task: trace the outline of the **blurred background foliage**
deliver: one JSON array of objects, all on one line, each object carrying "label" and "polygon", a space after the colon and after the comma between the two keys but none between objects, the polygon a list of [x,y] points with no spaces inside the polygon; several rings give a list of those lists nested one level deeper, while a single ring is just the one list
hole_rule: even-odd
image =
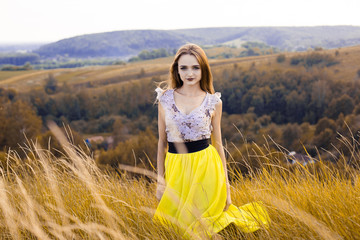
[{"label": "blurred background foliage", "polygon": [[[343,156],[350,157],[351,151],[338,140],[339,136],[349,137],[358,140],[360,127],[360,83],[358,51],[360,47],[346,49],[324,50],[320,48],[302,53],[283,53],[248,57],[211,60],[215,89],[222,93],[223,108],[222,131],[228,158],[232,161],[240,161],[239,154],[244,153],[248,144],[256,143],[259,149],[263,148],[278,149],[278,144],[289,150],[334,162]],[[129,63],[122,66],[112,66],[108,72],[123,71],[122,75],[90,80],[92,75],[105,72],[106,67],[82,68],[69,72],[38,72],[46,75],[43,81],[26,89],[6,87],[1,84],[0,93],[1,108],[0,115],[0,148],[3,154],[9,150],[20,150],[28,140],[38,141],[41,146],[51,149],[54,154],[58,154],[60,146],[47,130],[46,124],[50,119],[61,125],[68,126],[72,132],[71,142],[89,150],[99,165],[116,167],[118,163],[141,166],[151,169],[156,167],[157,133],[157,109],[154,89],[159,82],[167,79],[167,67],[173,57],[166,57],[169,53],[164,50],[157,53],[166,58],[151,60],[135,59],[135,63]],[[157,52],[143,51],[139,56],[148,59]],[[218,51],[207,49],[210,56],[220,56]],[[264,46],[248,43],[243,49]],[[239,145],[246,146],[241,149],[234,148]],[[77,74],[82,81],[76,80]],[[351,67],[351,71],[342,67]]]}]

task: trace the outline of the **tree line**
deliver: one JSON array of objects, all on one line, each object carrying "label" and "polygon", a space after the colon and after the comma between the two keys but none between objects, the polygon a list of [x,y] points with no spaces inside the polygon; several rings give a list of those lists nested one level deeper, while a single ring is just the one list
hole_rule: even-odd
[{"label": "tree line", "polygon": [[2,53],[4,54],[0,54],[0,65],[4,65],[7,64],[19,66],[21,65],[25,65],[26,63],[30,63],[30,64],[38,62],[40,60],[40,56],[38,54],[34,53],[16,53],[6,54]]},{"label": "tree line", "polygon": [[[68,68],[74,68],[97,65],[122,65],[128,62],[133,62],[167,57],[175,55],[177,50],[173,48],[158,48],[160,49],[143,50],[135,56],[131,57],[127,60],[124,58],[122,59],[118,57],[95,57],[79,58],[69,57],[68,55],[62,56],[58,56],[51,58],[41,58],[39,54],[35,53],[9,53],[0,55],[0,71],[15,71],[35,69],[45,69]],[[280,50],[260,42],[246,42],[240,46],[244,49],[239,53],[235,53],[236,51],[223,52],[219,54],[209,56],[209,58],[230,58],[239,57],[256,56],[276,53]],[[207,47],[209,48],[220,47],[219,46]],[[230,48],[234,49],[237,47],[232,47]]]},{"label": "tree line", "polygon": [[[247,139],[248,143],[255,142],[261,145],[267,143],[266,137],[270,137],[285,148],[306,154],[305,149],[312,157],[322,153],[327,158],[335,161],[336,153],[330,151],[334,146],[344,154],[350,156],[350,152],[337,141],[339,134],[349,137],[359,138],[356,134],[360,129],[360,76],[354,75],[354,81],[336,80],[333,76],[334,72],[328,63],[338,61],[335,57],[321,53],[302,55],[304,60],[295,65],[288,58],[276,62],[258,65],[255,63],[248,67],[242,67],[236,64],[230,67],[218,68],[213,71],[215,89],[222,93],[223,111],[222,131],[225,142],[238,144],[245,147],[243,136]],[[13,90],[0,89],[3,109],[0,118],[2,125],[0,148],[4,151],[9,148],[17,148],[17,143],[24,142],[24,133],[31,138],[40,137],[44,143],[49,133],[44,130],[48,120],[53,120],[60,125],[67,124],[79,135],[111,135],[114,140],[110,148],[107,143],[92,143],[92,150],[100,152],[98,163],[116,166],[117,163],[132,163],[136,161],[149,168],[156,165],[157,108],[154,104],[156,83],[162,80],[156,77],[150,80],[133,81],[111,88],[104,87],[99,89],[84,88],[79,90],[74,89],[66,84],[59,85],[54,76],[50,75],[43,88],[19,95]],[[236,157],[238,150],[227,144],[230,153]],[[83,143],[80,136],[77,143]],[[16,137],[13,141],[7,136]],[[236,127],[241,133],[237,134]],[[276,144],[269,144],[275,148]]]}]

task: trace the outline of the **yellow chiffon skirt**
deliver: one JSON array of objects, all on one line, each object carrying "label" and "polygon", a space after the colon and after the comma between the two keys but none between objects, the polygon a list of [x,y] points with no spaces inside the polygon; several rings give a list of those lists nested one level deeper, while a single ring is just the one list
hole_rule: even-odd
[{"label": "yellow chiffon skirt", "polygon": [[211,145],[205,149],[194,153],[181,154],[167,153],[165,160],[165,174],[166,188],[153,217],[153,221],[159,222],[164,225],[169,225],[180,231],[183,237],[192,239],[205,237],[209,237],[223,229],[231,223],[236,224],[240,230],[247,233],[255,231],[263,227],[268,227],[269,223],[269,219],[268,214],[261,202],[252,202],[239,207],[232,204],[227,211],[223,211],[226,203],[226,184],[224,170],[221,159],[216,149]]}]

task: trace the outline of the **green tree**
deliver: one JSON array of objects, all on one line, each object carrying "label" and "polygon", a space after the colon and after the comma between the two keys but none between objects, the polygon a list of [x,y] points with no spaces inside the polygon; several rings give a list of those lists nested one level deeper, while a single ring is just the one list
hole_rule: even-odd
[{"label": "green tree", "polygon": [[42,121],[36,114],[33,108],[27,103],[18,99],[16,102],[9,102],[1,107],[3,107],[0,116],[0,123],[1,135],[0,142],[1,144],[0,149],[9,148],[19,150],[19,144],[26,142],[26,138],[30,139],[34,139],[40,132],[42,125]]},{"label": "green tree", "polygon": [[334,142],[334,133],[332,129],[326,128],[325,130],[320,133],[320,134],[315,136],[313,140],[313,145],[314,145],[318,148],[322,148],[328,150],[331,148],[331,143]]},{"label": "green tree", "polygon": [[334,143],[336,135],[335,133],[336,133],[337,126],[334,120],[325,117],[321,119],[320,119],[316,125],[313,141],[312,141],[315,146],[319,148],[321,148],[329,150],[331,147],[331,143]]},{"label": "green tree", "polygon": [[332,100],[329,105],[326,112],[327,116],[328,116],[333,119],[337,119],[337,118],[341,112],[342,113],[345,115],[350,114],[353,110],[355,106],[354,107],[354,102],[352,98],[349,95],[345,94]]},{"label": "green tree", "polygon": [[336,126],[335,121],[326,117],[320,119],[316,125],[315,131],[315,135],[317,135],[322,134],[320,133],[326,130],[324,129],[331,129],[332,131],[336,131]]},{"label": "green tree", "polygon": [[287,121],[301,123],[305,114],[305,97],[302,93],[300,96],[297,91],[293,90],[285,97],[286,101],[286,115]]},{"label": "green tree", "polygon": [[300,147],[296,146],[299,141],[300,141],[301,135],[301,129],[299,125],[295,123],[293,124],[287,124],[284,129],[282,135],[282,142],[284,147],[290,150],[296,150]]},{"label": "green tree", "polygon": [[285,61],[286,59],[286,58],[285,54],[281,54],[276,57],[278,58],[276,58],[278,63],[281,63]]},{"label": "green tree", "polygon": [[58,87],[58,85],[57,81],[51,72],[48,76],[48,77],[45,82],[44,88],[45,92],[49,94],[53,94],[57,91]]}]

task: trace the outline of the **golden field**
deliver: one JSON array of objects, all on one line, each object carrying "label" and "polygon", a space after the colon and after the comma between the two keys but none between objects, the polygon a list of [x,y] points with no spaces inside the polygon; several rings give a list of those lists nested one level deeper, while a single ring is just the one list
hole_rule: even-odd
[{"label": "golden field", "polygon": [[[70,86],[81,88],[85,87],[100,88],[111,85],[113,87],[118,84],[129,81],[147,79],[153,77],[159,77],[165,80],[168,75],[168,70],[172,61],[173,57],[157,59],[111,66],[93,66],[77,68],[63,69],[41,70],[18,71],[14,72],[8,71],[0,71],[0,87],[13,88],[19,91],[29,91],[33,88],[37,88],[43,86],[50,73],[53,74],[60,84],[65,82]],[[329,67],[329,74],[333,75],[335,79],[341,80],[348,79],[353,79],[359,69],[360,61],[360,46],[353,46],[336,49],[324,50],[318,52],[325,53],[335,56],[339,64]],[[264,69],[282,68],[284,63],[279,63],[275,60],[279,54],[271,54],[269,55],[247,57],[224,59],[210,59],[209,61],[213,71],[222,70],[228,68],[232,68],[234,64],[246,68],[252,64],[256,64]],[[226,52],[235,54],[240,50],[223,47],[206,49],[208,57],[214,56]],[[306,54],[309,52],[301,53],[297,52],[289,52],[283,53],[288,61],[291,57],[299,55]],[[302,69],[300,66],[287,66],[287,68]]]},{"label": "golden field", "polygon": [[[27,160],[19,160],[14,152],[9,154],[1,169],[0,188],[0,239],[7,239],[172,239],[182,239],[174,230],[154,224],[151,219],[153,213],[157,205],[155,194],[156,183],[154,182],[155,172],[129,167],[130,171],[143,172],[136,178],[131,177],[124,171],[103,171],[96,166],[95,161],[82,150],[69,144],[61,130],[55,125],[49,125],[52,131],[63,144],[65,151],[63,157],[56,158],[45,149],[41,149],[36,143],[28,143],[28,148],[23,148],[27,155]],[[253,145],[248,145],[248,155],[242,157],[242,164],[247,165],[248,156],[260,162],[260,169],[250,169],[250,174],[244,177],[229,165],[232,189],[232,201],[237,206],[254,201],[262,201],[269,212],[271,224],[269,229],[262,229],[254,233],[244,234],[231,225],[220,233],[217,239],[360,239],[360,204],[360,175],[358,171],[344,164],[330,165],[321,161],[304,166],[300,164],[289,166],[283,163],[284,151],[271,149],[266,146]],[[341,140],[352,149],[358,148],[358,143],[351,144],[345,139]]]},{"label": "golden field", "polygon": [[[0,71],[0,87],[13,88],[19,91],[28,91],[32,89],[43,85],[49,74],[51,74],[61,83],[65,82],[69,85],[84,86],[89,83],[100,86],[119,83],[126,81],[157,76],[166,78],[168,74],[168,70],[173,59],[173,57],[163,58],[132,63],[128,63],[124,65],[104,66],[93,66],[77,68],[42,70],[14,71]],[[213,69],[228,67],[232,67],[234,63],[240,64],[245,67],[253,63],[261,63],[276,62],[277,53],[272,55],[224,59],[210,59],[209,61],[212,68]],[[213,48],[206,51],[209,57],[224,52],[237,52],[237,49],[220,48]],[[298,53],[288,53],[288,57],[295,54]],[[359,51],[360,47],[355,50]]]},{"label": "golden field", "polygon": [[[22,160],[16,152],[0,153],[0,239],[172,239],[182,239],[175,231],[155,224],[150,220],[158,202],[155,197],[156,172],[128,166],[121,166],[117,169],[101,166],[88,154],[88,150],[69,144],[66,137],[54,124],[49,127],[62,144],[65,151],[61,157],[55,157],[52,152],[36,143],[29,141],[23,150],[27,156]],[[244,141],[230,147],[237,150],[233,159],[228,152],[228,167],[231,180],[232,202],[238,206],[254,201],[262,201],[269,212],[271,223],[270,229],[263,229],[251,234],[243,234],[231,225],[217,236],[224,239],[360,239],[360,161],[358,136],[347,139],[337,135],[338,139],[350,154],[345,157],[340,149],[337,153],[337,164],[321,158],[315,163],[304,166],[300,164],[290,165],[286,164],[287,150],[268,139],[261,141],[264,145],[260,146]],[[60,85],[64,84],[75,89],[85,89],[95,95],[112,88],[116,88],[127,82],[147,80],[152,78],[166,80],[172,57],[131,63],[125,65],[88,67],[69,69],[38,70],[11,72],[0,71],[0,88],[12,88],[20,93],[43,87],[50,73],[54,76]],[[283,68],[296,70],[302,73],[309,71],[319,71],[319,76],[330,76],[334,80],[342,83],[346,81],[358,81],[360,61],[360,46],[319,51],[333,56],[338,63],[324,68],[306,68],[300,65],[289,65],[291,57],[309,53],[283,53],[287,61],[280,63],[276,60],[279,54],[251,57],[224,59],[209,59],[215,77],[236,69],[247,69],[254,65],[259,73]],[[225,118],[223,122],[229,128],[237,122]],[[313,139],[315,126],[309,126],[311,132],[303,133]],[[247,176],[239,172],[239,164],[248,171]],[[208,54],[220,54],[222,49],[213,49]],[[262,128],[256,135],[269,135]],[[347,162],[350,157],[355,164],[351,167]]]}]

